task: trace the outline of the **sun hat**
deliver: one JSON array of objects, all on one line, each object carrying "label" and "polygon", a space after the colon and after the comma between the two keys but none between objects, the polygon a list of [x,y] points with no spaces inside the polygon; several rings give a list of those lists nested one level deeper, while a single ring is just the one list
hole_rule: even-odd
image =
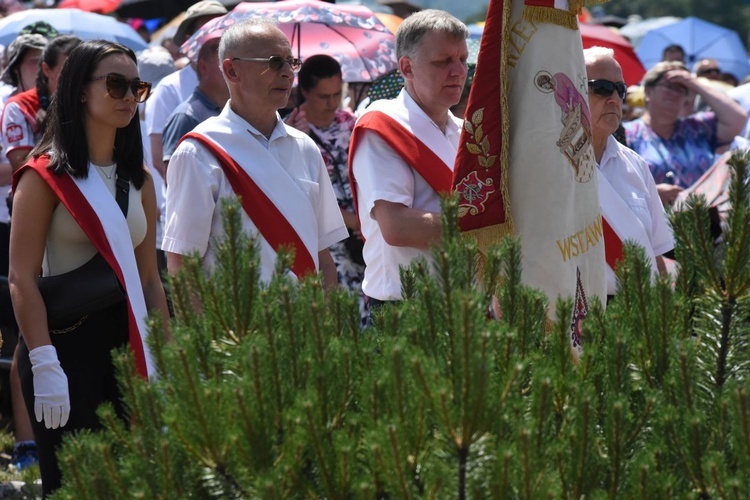
[{"label": "sun hat", "polygon": [[180,24],[173,38],[174,44],[181,46],[185,41],[187,33],[192,31],[193,25],[197,19],[206,16],[211,16],[216,17],[224,15],[228,12],[225,6],[218,1],[214,0],[205,0],[196,3],[189,8],[186,12],[186,16]]},{"label": "sun hat", "polygon": [[59,33],[53,26],[46,22],[41,20],[30,24],[21,29],[19,33],[20,35],[29,34],[39,34],[43,36],[48,39],[51,39],[57,37]]},{"label": "sun hat", "polygon": [[32,49],[44,50],[49,40],[40,34],[24,34],[18,36],[8,47],[6,51],[7,64],[0,78],[3,82],[17,87],[18,83],[14,71],[22,59],[27,50]]},{"label": "sun hat", "polygon": [[139,76],[141,80],[152,83],[153,87],[164,77],[174,72],[176,68],[174,60],[168,50],[160,46],[153,46],[144,50],[137,55],[138,67]]}]

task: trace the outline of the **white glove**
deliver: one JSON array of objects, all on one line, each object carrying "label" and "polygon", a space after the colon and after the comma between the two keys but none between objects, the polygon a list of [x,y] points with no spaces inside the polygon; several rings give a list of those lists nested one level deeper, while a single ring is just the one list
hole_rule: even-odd
[{"label": "white glove", "polygon": [[30,351],[29,355],[32,366],[34,393],[35,398],[34,405],[36,420],[41,423],[44,418],[45,427],[53,429],[65,426],[68,420],[70,412],[70,406],[68,380],[59,362],[55,347],[51,345],[44,345]]}]

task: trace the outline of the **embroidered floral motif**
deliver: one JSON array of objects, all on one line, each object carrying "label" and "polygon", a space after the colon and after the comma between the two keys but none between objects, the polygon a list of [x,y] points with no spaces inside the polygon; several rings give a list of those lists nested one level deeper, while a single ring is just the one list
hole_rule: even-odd
[{"label": "embroidered floral motif", "polygon": [[456,187],[456,191],[460,194],[460,201],[458,209],[458,216],[461,217],[468,215],[474,216],[485,211],[485,204],[491,194],[496,190],[492,188],[494,180],[490,177],[484,180],[479,178],[476,171],[473,171],[461,180]]},{"label": "embroidered floral motif", "polygon": [[467,150],[472,154],[479,155],[478,161],[480,166],[487,168],[492,167],[497,159],[497,155],[490,155],[490,150],[491,146],[489,141],[489,137],[484,135],[482,124],[484,112],[484,108],[480,108],[473,113],[471,121],[465,120],[464,125],[465,130],[471,135],[473,142],[466,142]]}]

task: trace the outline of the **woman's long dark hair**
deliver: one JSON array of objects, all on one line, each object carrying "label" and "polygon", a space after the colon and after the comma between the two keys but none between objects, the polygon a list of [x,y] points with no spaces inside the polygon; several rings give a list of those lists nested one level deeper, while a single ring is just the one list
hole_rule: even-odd
[{"label": "woman's long dark hair", "polygon": [[48,67],[52,69],[56,67],[61,55],[68,56],[73,49],[82,41],[74,35],[62,35],[51,40],[43,50],[40,63],[40,68],[37,75],[36,82],[36,89],[40,104],[40,108],[37,112],[36,117],[36,122],[37,130],[46,130],[46,125],[47,109],[49,108],[51,96],[48,79],[45,75],[41,68],[41,63],[46,63]]},{"label": "woman's long dark hair", "polygon": [[[89,162],[88,145],[84,124],[85,120],[85,107],[82,101],[85,86],[99,62],[109,55],[123,53],[137,63],[136,56],[132,50],[119,44],[102,40],[81,42],[69,55],[64,65],[59,78],[56,91],[49,108],[48,125],[41,140],[32,151],[30,155],[36,158],[47,153],[50,157],[49,169],[59,175],[65,172],[77,178],[87,178]],[[143,150],[138,112],[128,125],[116,131],[113,157],[118,169],[125,169],[137,190],[142,187],[144,180]]]}]

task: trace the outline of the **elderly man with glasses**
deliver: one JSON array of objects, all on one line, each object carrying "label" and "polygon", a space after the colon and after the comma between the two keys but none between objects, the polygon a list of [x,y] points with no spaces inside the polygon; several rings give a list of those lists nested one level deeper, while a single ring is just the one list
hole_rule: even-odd
[{"label": "elderly man with glasses", "polygon": [[[673,235],[667,223],[665,212],[647,163],[634,152],[616,141],[612,134],[616,131],[622,118],[622,103],[627,92],[620,65],[614,58],[614,51],[608,48],[594,47],[584,50],[589,92],[589,106],[592,125],[594,153],[597,164],[598,182],[602,214],[618,237],[614,239],[605,240],[605,251],[608,263],[618,260],[621,245],[626,239],[642,245],[651,262],[653,271],[666,272],[662,255],[674,248]],[[608,264],[607,275],[607,294],[610,299],[616,294],[617,286],[614,269]]]},{"label": "elderly man with glasses", "polygon": [[284,124],[277,111],[286,105],[300,61],[293,57],[288,39],[270,20],[252,20],[233,25],[222,34],[218,50],[220,66],[231,97],[219,116],[207,119],[184,138],[172,156],[168,173],[166,224],[163,248],[166,252],[169,272],[174,273],[183,265],[183,255],[197,252],[202,256],[204,267],[210,271],[215,265],[216,251],[215,242],[223,236],[222,209],[224,199],[241,198],[243,227],[250,235],[257,236],[260,246],[261,280],[269,281],[276,264],[277,252],[280,246],[292,247],[296,253],[289,273],[296,278],[320,271],[326,287],[337,286],[337,274],[328,247],[348,236],[324,162],[316,145],[307,135]]}]

